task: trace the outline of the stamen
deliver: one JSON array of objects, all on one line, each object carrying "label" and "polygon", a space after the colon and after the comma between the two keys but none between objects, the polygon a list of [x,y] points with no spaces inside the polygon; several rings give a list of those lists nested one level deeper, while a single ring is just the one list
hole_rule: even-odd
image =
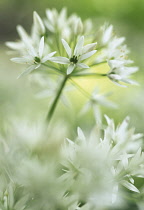
[{"label": "stamen", "polygon": [[34,63],[36,63],[36,64],[41,62],[40,58],[39,57],[35,57],[34,59]]},{"label": "stamen", "polygon": [[78,62],[77,56],[74,55],[71,59],[70,57],[70,62],[71,62],[75,64]]}]

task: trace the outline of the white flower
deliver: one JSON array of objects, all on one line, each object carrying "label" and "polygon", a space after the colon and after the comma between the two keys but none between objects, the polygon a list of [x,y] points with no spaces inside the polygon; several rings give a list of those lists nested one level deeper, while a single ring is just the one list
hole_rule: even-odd
[{"label": "white flower", "polygon": [[52,33],[57,32],[63,30],[63,26],[66,24],[67,20],[67,12],[66,8],[63,8],[60,13],[60,14],[58,13],[56,9],[51,9],[53,10],[47,9],[46,12],[46,19],[44,20],[45,24],[49,31],[54,32]]},{"label": "white flower", "polygon": [[[104,206],[111,205],[117,204],[117,201],[119,201],[120,197],[119,191],[123,189],[118,187],[122,185],[132,191],[136,193],[140,192],[138,188],[134,185],[134,181],[135,177],[144,177],[144,153],[141,152],[142,138],[141,140],[142,134],[135,134],[133,129],[128,129],[129,122],[129,118],[126,118],[120,125],[115,128],[114,122],[106,116],[108,126],[104,130],[103,135],[98,127],[94,128],[89,138],[86,138],[82,130],[78,127],[78,136],[76,140],[72,141],[68,138],[63,147],[64,160],[63,160],[62,164],[64,167],[64,172],[62,176],[62,180],[66,182],[68,187],[67,191],[72,192],[76,190],[80,197],[86,199],[88,204],[93,205],[93,207],[97,207],[97,205]],[[107,198],[103,204],[103,196]],[[101,133],[103,137],[101,139]]]},{"label": "white flower", "polygon": [[45,32],[45,27],[42,20],[38,14],[36,13],[38,12],[34,12],[33,15],[33,20],[32,31],[30,35],[26,32],[24,28],[20,25],[17,26],[17,31],[19,35],[20,39],[19,41],[15,42],[6,42],[6,45],[13,50],[17,51],[22,55],[26,53],[27,51],[26,45],[29,44],[38,46],[37,45],[37,44],[42,36],[44,36]]},{"label": "white flower", "polygon": [[94,114],[95,119],[97,123],[97,124],[101,124],[102,122],[102,116],[100,107],[102,106],[104,107],[111,108],[115,108],[113,109],[117,108],[117,105],[109,100],[108,101],[107,96],[109,96],[109,93],[105,94],[100,94],[98,89],[95,89],[89,101],[86,103],[81,112],[82,114],[88,112],[92,107]]},{"label": "white flower", "polygon": [[126,66],[124,65],[129,64],[133,62],[130,60],[108,60],[108,65],[110,66],[110,70],[107,75],[109,78],[111,80],[116,84],[120,86],[126,87],[126,86],[119,83],[120,82],[122,82],[130,84],[139,84],[134,81],[130,79],[129,78],[130,75],[138,71],[138,67]]},{"label": "white flower", "polygon": [[96,43],[89,44],[85,46],[83,46],[84,42],[84,36],[81,36],[78,41],[75,47],[74,52],[72,52],[72,50],[67,42],[63,39],[62,38],[62,43],[66,51],[69,58],[58,56],[60,57],[55,57],[51,60],[54,62],[62,64],[68,64],[67,73],[67,74],[71,74],[76,67],[84,68],[88,68],[90,67],[85,64],[80,62],[92,56],[96,51],[97,50],[92,50],[95,48],[96,44]]},{"label": "white flower", "polygon": [[19,77],[21,76],[29,73],[35,69],[36,69],[40,67],[43,62],[44,64],[47,60],[51,60],[51,57],[57,52],[54,52],[44,55],[44,37],[42,37],[40,41],[38,49],[36,49],[29,43],[27,43],[27,45],[28,55],[26,55],[22,57],[20,57],[12,58],[11,61],[21,64],[26,64],[30,65],[28,67]]},{"label": "white flower", "polygon": [[81,34],[83,31],[83,24],[81,18],[74,14],[72,14],[68,19],[67,24],[67,28],[68,26],[71,32],[72,36],[75,35]]}]

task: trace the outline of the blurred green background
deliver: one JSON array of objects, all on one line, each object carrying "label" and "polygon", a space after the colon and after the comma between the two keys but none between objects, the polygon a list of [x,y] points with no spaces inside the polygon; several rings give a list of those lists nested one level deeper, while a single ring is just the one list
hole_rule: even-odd
[{"label": "blurred green background", "polygon": [[[137,131],[143,132],[144,114],[144,74],[143,70],[144,66],[144,22],[144,0],[40,0],[0,0],[0,42],[1,46],[0,51],[0,122],[7,121],[12,116],[25,117],[29,117],[33,120],[38,119],[39,115],[45,116],[46,114],[47,106],[49,102],[48,99],[38,100],[34,97],[34,87],[28,82],[26,77],[17,80],[16,78],[20,71],[23,67],[21,65],[17,65],[9,61],[10,55],[6,54],[7,49],[4,44],[5,41],[15,41],[18,37],[16,30],[16,25],[21,24],[29,32],[32,22],[32,13],[35,9],[41,17],[45,17],[45,8],[56,8],[60,10],[64,7],[68,7],[68,14],[76,13],[82,17],[82,19],[91,18],[95,19],[96,23],[99,25],[108,22],[114,25],[116,31],[119,36],[126,36],[126,43],[131,51],[130,57],[135,60],[135,65],[139,66],[140,70],[134,77],[140,84],[140,86],[129,86],[129,88],[121,88],[116,86],[107,80],[96,80],[101,91],[104,92],[113,92],[113,94],[110,98],[119,105],[119,109],[115,110],[103,109],[103,113],[115,119],[118,124],[125,116],[130,115],[132,125],[135,126]],[[78,93],[74,93],[72,103],[73,110],[70,113],[70,109],[59,104],[55,117],[60,119],[64,116],[67,121],[76,128],[79,124],[83,128],[90,128],[94,121],[91,113],[84,116],[79,116],[78,113],[80,112],[84,98]]]}]

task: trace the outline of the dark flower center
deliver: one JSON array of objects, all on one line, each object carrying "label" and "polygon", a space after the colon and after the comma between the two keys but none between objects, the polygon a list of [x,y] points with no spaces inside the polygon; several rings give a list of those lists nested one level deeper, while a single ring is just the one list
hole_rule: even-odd
[{"label": "dark flower center", "polygon": [[79,61],[78,60],[77,56],[74,55],[71,59],[70,57],[70,62],[71,62],[75,64]]},{"label": "dark flower center", "polygon": [[36,64],[41,62],[41,61],[39,57],[35,57],[34,60],[35,65]]}]

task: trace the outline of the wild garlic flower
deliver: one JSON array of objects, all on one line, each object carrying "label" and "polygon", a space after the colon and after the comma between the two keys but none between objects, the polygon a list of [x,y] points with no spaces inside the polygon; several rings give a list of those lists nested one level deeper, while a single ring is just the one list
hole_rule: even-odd
[{"label": "wild garlic flower", "polygon": [[68,75],[72,73],[76,67],[78,67],[82,69],[84,68],[88,68],[90,67],[85,64],[80,62],[90,57],[95,54],[97,50],[92,50],[95,48],[96,44],[97,43],[94,43],[83,46],[84,44],[84,36],[81,36],[78,40],[78,41],[74,49],[74,53],[67,42],[63,39],[62,40],[63,47],[64,47],[69,58],[58,56],[60,57],[56,57],[52,58],[52,61],[56,63],[65,64],[67,64],[68,65],[67,72]]},{"label": "wild garlic flower", "polygon": [[[38,44],[39,44],[41,38],[44,36],[46,40],[45,45],[49,52],[57,51],[58,55],[52,59],[53,61],[52,65],[53,69],[62,74],[66,73],[73,75],[73,71],[77,68],[85,69],[89,67],[87,64],[83,63],[84,59],[90,58],[90,67],[93,67],[99,64],[107,63],[110,68],[109,73],[104,75],[109,77],[114,83],[119,84],[121,82],[134,84],[134,81],[130,80],[129,77],[130,76],[137,71],[137,67],[131,67],[132,61],[127,58],[129,51],[124,43],[125,39],[124,37],[117,37],[114,32],[112,25],[106,24],[99,29],[101,30],[95,30],[95,26],[93,22],[88,19],[83,21],[80,17],[75,14],[73,14],[68,17],[66,8],[64,8],[59,12],[55,9],[46,9],[46,18],[42,19],[35,11],[33,14],[33,23],[31,33],[30,35],[24,30],[22,26],[18,26],[17,29],[21,40],[17,42],[7,42],[6,44],[12,49],[17,52],[21,55],[25,57],[29,57],[29,53],[27,51],[28,46],[32,45],[35,49],[39,48]],[[66,64],[68,65],[67,70],[65,64],[63,71],[60,66],[56,66],[55,63]],[[32,62],[28,59],[26,62],[31,64],[40,63],[39,60]],[[65,54],[61,45],[61,41],[62,39],[62,44],[68,56],[64,58]],[[98,43],[98,52],[95,54],[96,50],[95,49],[96,43],[93,43],[94,41]],[[85,36],[85,42],[90,43],[83,47],[84,41]],[[38,57],[43,62],[41,58],[36,54],[31,57]],[[31,66],[29,71],[31,72],[34,67],[34,64],[33,67]],[[113,62],[115,62],[115,67],[113,67]],[[82,73],[78,76],[83,76],[83,71]],[[91,58],[92,55],[94,55],[92,59]]]},{"label": "wild garlic flower", "polygon": [[44,37],[42,37],[40,41],[38,49],[34,48],[30,43],[27,43],[27,48],[28,54],[24,56],[19,58],[20,57],[13,58],[10,60],[16,63],[22,64],[26,64],[29,65],[27,69],[21,74],[20,75],[19,77],[29,73],[33,71],[33,70],[38,68],[40,67],[42,63],[44,63],[49,60],[51,60],[51,57],[57,52],[54,52],[47,54],[44,53]]},{"label": "wild garlic flower", "polygon": [[123,60],[109,60],[108,63],[109,67],[110,65],[110,70],[107,74],[108,78],[114,82],[116,84],[123,87],[127,87],[125,85],[118,83],[121,82],[122,82],[130,84],[139,84],[131,79],[129,79],[129,76],[134,73],[138,71],[138,67],[124,66],[131,63],[131,60],[121,61]]},{"label": "wild garlic flower", "polygon": [[[84,22],[84,27],[81,18],[79,17],[75,14],[73,14],[69,17],[67,17],[67,10],[68,9],[64,8],[58,13],[56,9],[51,9],[53,10],[47,9],[46,10],[46,17],[44,20],[45,25],[48,30],[49,31],[53,33],[59,34],[59,35],[68,41],[69,41],[74,37],[72,36],[82,35],[83,31],[85,33],[87,29],[90,29],[90,22],[89,24],[89,28],[87,22]],[[84,29],[85,26],[85,31]]]},{"label": "wild garlic flower", "polygon": [[59,14],[56,9],[46,9],[46,19],[45,17],[44,22],[49,31],[54,32],[58,32],[63,29],[63,26],[66,25],[67,19],[67,12],[66,8],[63,8]]},{"label": "wild garlic flower", "polygon": [[[12,123],[13,126],[10,125],[10,131],[6,132],[5,136],[0,137],[0,159],[1,163],[0,168],[0,199],[5,199],[1,207],[6,208],[6,205],[10,205],[11,208],[22,209],[23,205],[29,205],[31,209],[38,210],[42,208],[45,210],[48,208],[55,209],[81,209],[85,210],[96,209],[102,210],[115,208],[114,209],[125,204],[127,200],[124,196],[127,189],[131,198],[140,198],[142,189],[135,183],[135,179],[144,179],[144,155],[141,148],[142,142],[142,134],[135,134],[134,129],[129,129],[129,119],[127,118],[115,128],[114,122],[106,116],[107,126],[103,127],[95,126],[89,135],[85,135],[83,131],[79,128],[77,129],[78,137],[73,141],[68,138],[63,142],[58,139],[61,132],[55,132],[58,136],[51,136],[49,132],[44,132],[36,126],[34,130],[33,124]],[[63,125],[60,126],[58,131],[63,130]],[[18,198],[16,193],[19,193]],[[102,128],[104,132],[101,132]]]},{"label": "wild garlic flower", "polygon": [[118,106],[112,102],[111,101],[107,99],[107,96],[111,95],[109,94],[111,93],[103,94],[103,95],[99,93],[99,90],[97,89],[95,89],[92,94],[90,101],[88,101],[88,102],[85,106],[85,111],[89,109],[91,107],[89,106],[98,105],[111,108],[115,108]]},{"label": "wild garlic flower", "polygon": [[[64,158],[62,163],[63,167],[63,174],[61,178],[65,183],[69,183],[67,191],[73,192],[77,191],[80,200],[86,201],[87,204],[94,208],[103,209],[107,206],[117,205],[121,197],[121,190],[125,193],[125,189],[119,186],[123,186],[127,188],[127,189],[136,193],[140,193],[139,189],[135,185],[133,180],[137,177],[144,177],[144,155],[141,149],[141,143],[142,134],[134,134],[134,129],[128,129],[129,122],[127,117],[116,129],[113,121],[106,116],[106,118],[108,125],[104,130],[104,137],[99,138],[100,132],[97,128],[91,134],[89,138],[86,138],[82,130],[78,127],[78,137],[74,142],[67,138],[67,141],[63,147],[62,152],[63,150]],[[105,197],[105,203],[102,202]]]},{"label": "wild garlic flower", "polygon": [[88,111],[92,109],[93,111],[96,122],[96,123],[100,125],[102,122],[102,116],[101,109],[99,108],[104,107],[111,108],[115,109],[119,107],[114,103],[107,99],[107,98],[110,94],[111,93],[104,94],[100,94],[98,89],[95,89],[92,94],[90,99],[89,100],[84,106],[81,111],[82,114],[84,114],[88,112]]},{"label": "wild garlic flower", "polygon": [[21,25],[18,25],[17,27],[17,31],[19,35],[20,39],[19,41],[15,42],[6,42],[6,44],[8,47],[22,55],[27,53],[27,44],[29,44],[33,45],[37,47],[37,42],[38,44],[42,36],[44,36],[46,31],[45,32],[45,27],[42,20],[38,14],[38,13],[34,11],[33,14],[33,22],[31,34],[29,35]]}]

